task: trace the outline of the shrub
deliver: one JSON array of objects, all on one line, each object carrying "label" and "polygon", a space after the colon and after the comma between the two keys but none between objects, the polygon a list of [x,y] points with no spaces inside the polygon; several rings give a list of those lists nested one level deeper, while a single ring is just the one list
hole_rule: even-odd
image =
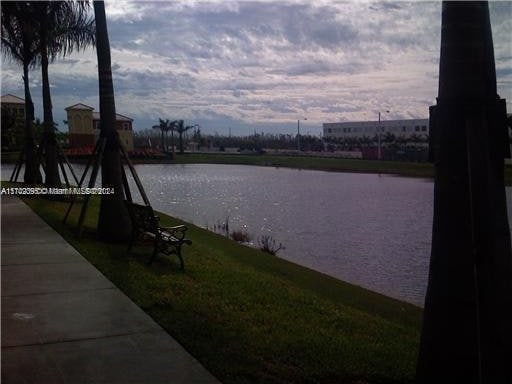
[{"label": "shrub", "polygon": [[229,217],[228,215],[225,222],[219,221],[218,220],[217,224],[214,224],[213,229],[214,232],[221,234],[227,237],[229,237],[229,232],[230,234],[229,227]]},{"label": "shrub", "polygon": [[241,230],[236,230],[232,232],[231,233],[231,238],[235,241],[239,242],[240,243],[248,243],[251,241],[251,237],[247,231]]},{"label": "shrub", "polygon": [[278,246],[272,236],[268,235],[263,235],[259,237],[258,242],[261,250],[272,255],[276,255],[279,250],[284,249],[284,246],[280,242]]}]

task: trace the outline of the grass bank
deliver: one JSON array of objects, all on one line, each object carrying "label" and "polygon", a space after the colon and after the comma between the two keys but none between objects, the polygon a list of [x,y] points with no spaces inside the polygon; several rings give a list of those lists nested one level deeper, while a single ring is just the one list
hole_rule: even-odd
[{"label": "grass bank", "polygon": [[[308,156],[253,155],[223,154],[191,154],[178,155],[174,163],[187,164],[201,163],[214,164],[232,164],[266,166],[283,167],[291,168],[341,172],[374,173],[392,174],[409,177],[434,178],[435,173],[434,166],[430,163],[367,160],[355,159],[331,158]],[[504,174],[505,180],[505,185],[512,186],[512,165],[506,165]]]},{"label": "grass bank", "polygon": [[[85,224],[86,230],[81,240],[75,237],[78,209],[74,210],[69,225],[61,224],[67,204],[38,198],[26,199],[26,203],[137,304],[152,317],[217,377],[224,383],[408,383],[413,381],[420,331],[422,309],[337,280],[245,246],[190,224],[188,233],[194,244],[184,249],[186,271],[181,273],[176,258],[159,257],[150,268],[144,264],[151,253],[150,247],[135,247],[132,254],[126,255],[126,246],[98,242],[94,231],[99,203],[93,198]],[[162,214],[162,225],[176,225],[182,222]]]},{"label": "grass bank", "polygon": [[178,155],[175,162],[184,164],[193,163],[234,164],[266,166],[283,167],[303,169],[345,172],[372,173],[379,173],[394,174],[412,177],[434,177],[434,170],[432,165],[428,163],[421,163],[367,160],[334,158],[307,156],[292,156],[270,155],[269,154],[259,155],[219,154],[201,154],[187,153],[189,154]]}]

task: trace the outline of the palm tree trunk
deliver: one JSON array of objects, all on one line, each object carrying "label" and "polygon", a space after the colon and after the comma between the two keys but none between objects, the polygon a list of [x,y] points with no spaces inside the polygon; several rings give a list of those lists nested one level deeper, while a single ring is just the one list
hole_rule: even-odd
[{"label": "palm tree trunk", "polygon": [[431,136],[430,151],[436,169],[434,199],[434,215],[430,269],[417,371],[417,383],[455,382],[460,383],[511,383],[510,354],[512,344],[512,251],[507,213],[504,180],[504,158],[510,156],[507,140],[506,115],[506,102],[497,95],[494,55],[488,7],[487,2],[443,2],[438,104],[432,107],[430,113]]},{"label": "palm tree trunk", "polygon": [[[44,137],[46,174],[45,185],[48,187],[60,187],[61,184],[58,167],[58,155],[56,138],[53,119],[52,106],[48,73],[48,64],[47,43],[42,41],[41,63],[42,71],[42,86],[43,100],[44,122]],[[41,39],[46,39],[46,31],[43,31]]]},{"label": "palm tree trunk", "polygon": [[101,239],[112,241],[124,241],[131,235],[131,222],[124,203],[125,197],[122,179],[122,164],[118,138],[115,126],[116,114],[111,65],[110,49],[104,5],[104,1],[94,1],[94,9],[96,21],[96,32],[98,67],[101,129],[100,135],[107,140],[102,162],[102,187],[113,188],[114,194],[102,195],[98,223],[98,233]]},{"label": "palm tree trunk", "polygon": [[172,127],[171,130],[171,142],[172,150],[171,148],[172,154],[172,159],[174,160],[176,159],[175,150],[174,133],[174,127]]},{"label": "palm tree trunk", "polygon": [[34,132],[33,126],[34,114],[34,107],[31,96],[29,85],[29,67],[28,63],[23,63],[23,75],[25,99],[25,140],[24,144],[25,158],[25,165],[24,182],[28,184],[35,184],[41,182],[41,176],[36,163],[35,151]]}]

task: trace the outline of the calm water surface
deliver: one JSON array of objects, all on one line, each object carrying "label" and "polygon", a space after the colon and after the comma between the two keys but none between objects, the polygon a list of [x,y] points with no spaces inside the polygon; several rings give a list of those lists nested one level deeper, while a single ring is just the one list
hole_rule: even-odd
[{"label": "calm water surface", "polygon": [[[337,173],[236,165],[166,165],[137,165],[136,169],[154,208],[200,226],[212,228],[215,224],[229,220],[230,230],[242,229],[251,234],[255,243],[261,234],[268,234],[286,247],[278,256],[346,281],[422,306],[426,289],[431,240],[433,209],[433,182],[428,180],[369,174]],[[507,188],[509,219],[512,218],[512,189]],[[2,165],[2,178],[7,179],[12,166]],[[80,175],[84,167],[77,166]]]}]

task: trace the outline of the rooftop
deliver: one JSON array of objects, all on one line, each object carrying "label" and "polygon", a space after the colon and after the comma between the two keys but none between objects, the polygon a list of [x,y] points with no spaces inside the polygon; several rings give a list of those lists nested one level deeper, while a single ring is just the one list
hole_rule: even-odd
[{"label": "rooftop", "polygon": [[1,95],[1,103],[20,104],[25,104],[25,100],[21,98],[11,94]]},{"label": "rooftop", "polygon": [[66,108],[65,109],[66,111],[71,110],[94,110],[94,108],[81,103],[80,103],[73,105]]},{"label": "rooftop", "polygon": [[[116,113],[116,121],[132,121],[134,120],[130,118],[123,115],[119,114]],[[96,120],[100,120],[100,113],[98,112],[93,112],[93,119]]]},{"label": "rooftop", "polygon": [[397,125],[401,125],[428,124],[429,118],[425,118],[423,119],[406,119],[392,120],[370,121],[347,121],[341,122],[323,123],[323,126],[370,126],[379,124],[384,126]]},{"label": "rooftop", "polygon": [[[66,108],[65,109],[66,111],[73,110],[83,110],[94,111],[94,108],[89,106],[82,103],[78,103],[73,105]],[[116,113],[116,121],[122,121],[133,122],[133,119],[130,118],[126,116],[119,114]],[[100,120],[100,113],[98,112],[93,112],[93,119],[96,120]],[[2,98],[2,103],[3,101],[3,96]]]}]

